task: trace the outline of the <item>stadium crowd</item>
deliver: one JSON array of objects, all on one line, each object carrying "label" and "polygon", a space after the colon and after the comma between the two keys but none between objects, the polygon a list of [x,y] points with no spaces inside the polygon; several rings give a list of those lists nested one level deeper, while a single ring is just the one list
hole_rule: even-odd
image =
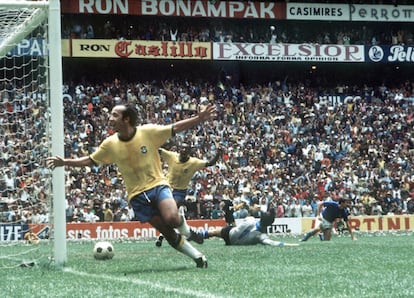
[{"label": "stadium crowd", "polygon": [[[184,141],[193,147],[192,156],[207,159],[214,155],[219,145],[226,150],[215,165],[198,172],[190,183],[186,204],[188,218],[218,218],[222,216],[221,203],[228,199],[232,201],[236,218],[250,214],[257,217],[272,206],[276,208],[278,217],[314,216],[316,202],[323,200],[336,200],[341,197],[351,197],[353,216],[368,215],[414,214],[414,170],[412,164],[414,150],[414,136],[412,130],[414,111],[413,81],[405,81],[398,85],[362,86],[347,87],[339,84],[334,91],[300,81],[290,82],[286,79],[253,86],[233,85],[227,82],[217,84],[183,81],[123,82],[115,79],[111,82],[93,83],[68,83],[64,85],[65,144],[65,156],[72,157],[88,154],[112,131],[107,128],[108,113],[115,104],[124,103],[134,104],[139,111],[141,123],[167,123],[187,118],[209,101],[217,105],[217,118],[193,130],[180,134],[164,147],[174,150]],[[1,159],[2,221],[28,221],[36,223],[48,221],[44,180],[36,179],[49,171],[42,165],[30,163],[30,156],[21,157],[22,143],[26,154],[35,156],[40,150],[28,151],[27,135],[7,132],[14,114],[24,114],[48,117],[41,101],[24,96],[12,105],[3,100],[0,105],[2,125]],[[66,170],[67,222],[98,221],[128,221],[134,218],[127,201],[123,182],[114,166],[82,169],[71,168]],[[44,128],[30,129],[30,135],[41,143],[46,141],[40,137]],[[42,122],[35,118],[34,124]]]},{"label": "stadium crowd", "polygon": [[[267,84],[247,85],[229,81],[222,77],[220,83],[209,81],[199,82],[182,79],[146,82],[128,82],[115,79],[110,82],[66,82],[63,92],[65,121],[65,156],[87,155],[112,131],[106,129],[108,113],[115,104],[128,102],[136,105],[140,113],[140,123],[168,123],[189,117],[207,102],[213,102],[218,106],[217,118],[185,134],[181,134],[164,147],[175,150],[184,142],[192,145],[194,157],[208,159],[215,155],[218,145],[226,149],[216,165],[197,172],[190,184],[186,204],[188,218],[217,218],[223,216],[222,203],[232,201],[236,218],[251,214],[257,217],[272,206],[276,208],[278,217],[314,216],[317,202],[347,196],[353,199],[352,215],[414,214],[414,172],[411,162],[414,151],[414,137],[412,130],[414,94],[414,82],[407,80],[394,84],[348,86],[339,82],[336,87],[324,85],[326,81],[288,80],[284,78]],[[65,14],[62,18],[62,38],[103,38],[181,41],[265,42],[339,44],[413,44],[413,23],[398,23],[382,24],[357,22],[306,22],[249,20],[221,19],[164,17],[155,19],[148,17],[91,15],[86,16]],[[50,173],[41,162],[49,153],[45,123],[48,117],[42,89],[32,94],[10,84],[2,86],[0,109],[0,146],[2,170],[0,174],[0,222],[28,221],[38,223],[48,221],[48,184]],[[67,221],[127,221],[133,219],[133,213],[127,201],[122,179],[114,166],[83,169],[70,169],[66,170]]]},{"label": "stadium crowd", "polygon": [[77,15],[66,15],[63,19],[63,25],[62,38],[105,39],[147,40],[170,41],[230,42],[267,43],[298,43],[378,45],[414,45],[413,33],[413,23],[391,23],[386,26],[369,22],[306,22],[279,20],[275,21],[249,20],[227,19],[197,19],[166,17],[156,19],[143,17],[125,16],[120,17],[114,16],[110,18],[97,15],[85,17]]}]

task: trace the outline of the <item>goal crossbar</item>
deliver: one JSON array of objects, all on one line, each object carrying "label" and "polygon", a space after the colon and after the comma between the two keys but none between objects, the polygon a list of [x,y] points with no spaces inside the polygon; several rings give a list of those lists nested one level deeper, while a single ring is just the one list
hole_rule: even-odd
[{"label": "goal crossbar", "polygon": [[0,4],[2,8],[12,9],[19,8],[44,8],[48,6],[49,5],[49,1],[41,0],[43,1],[35,1],[17,0],[2,0]]}]

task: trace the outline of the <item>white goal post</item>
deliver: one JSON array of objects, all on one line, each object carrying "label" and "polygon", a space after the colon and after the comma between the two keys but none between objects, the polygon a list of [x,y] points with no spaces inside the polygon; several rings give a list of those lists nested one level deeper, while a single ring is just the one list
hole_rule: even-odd
[{"label": "white goal post", "polygon": [[[46,90],[43,94],[48,103],[45,117],[49,122],[50,128],[47,137],[49,150],[48,155],[57,155],[64,156],[64,131],[62,89],[63,84],[62,79],[61,22],[60,0],[41,0],[37,1],[19,0],[0,0],[0,61],[8,58],[12,61],[25,58],[7,56],[14,56],[13,51],[19,43],[33,32],[40,25],[44,26],[40,38],[46,43],[43,60],[47,66],[42,68],[46,70],[40,74],[42,81],[47,81]],[[64,167],[54,169],[52,174],[50,195],[54,199],[50,200],[52,213],[49,223],[52,227],[53,255],[53,261],[56,266],[63,267],[67,260],[66,237],[65,192],[65,186]],[[2,86],[12,85],[13,81],[24,82],[28,81],[25,73],[21,74],[21,65],[17,66],[15,72],[22,76],[19,81],[6,65],[2,75]],[[23,83],[23,87],[14,87],[18,92],[22,92],[25,97],[25,89],[35,89]],[[10,103],[10,95],[7,95],[10,89],[0,89],[0,91]],[[33,80],[36,89],[40,81]],[[45,160],[39,167],[44,167]],[[35,70],[37,75],[41,71]],[[6,76],[11,73],[10,77]]]}]

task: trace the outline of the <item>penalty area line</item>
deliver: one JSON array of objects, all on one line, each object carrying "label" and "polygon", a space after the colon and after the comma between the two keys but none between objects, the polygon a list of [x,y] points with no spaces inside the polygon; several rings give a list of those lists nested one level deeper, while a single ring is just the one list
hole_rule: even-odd
[{"label": "penalty area line", "polygon": [[85,272],[79,271],[67,267],[63,268],[63,272],[65,272],[80,276],[94,278],[98,279],[102,279],[120,282],[131,283],[137,285],[145,286],[151,288],[155,288],[163,291],[176,293],[190,295],[197,297],[205,298],[214,297],[224,297],[222,296],[217,296],[217,295],[183,288],[166,286],[162,284],[150,281],[147,281],[135,278],[131,278],[131,276],[125,277],[119,277],[102,274],[93,274]]}]

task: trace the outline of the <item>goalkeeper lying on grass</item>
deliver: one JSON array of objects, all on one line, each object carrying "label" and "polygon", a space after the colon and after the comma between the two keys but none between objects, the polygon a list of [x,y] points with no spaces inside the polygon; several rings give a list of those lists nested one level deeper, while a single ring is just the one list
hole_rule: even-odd
[{"label": "goalkeeper lying on grass", "polygon": [[261,244],[275,246],[299,246],[295,243],[287,243],[271,240],[267,234],[267,227],[271,225],[274,222],[275,214],[273,209],[272,212],[267,212],[262,214],[260,220],[258,220],[253,217],[247,217],[238,221],[236,226],[228,226],[212,230],[206,231],[202,233],[204,238],[217,237],[224,239],[226,245],[250,245]]}]

